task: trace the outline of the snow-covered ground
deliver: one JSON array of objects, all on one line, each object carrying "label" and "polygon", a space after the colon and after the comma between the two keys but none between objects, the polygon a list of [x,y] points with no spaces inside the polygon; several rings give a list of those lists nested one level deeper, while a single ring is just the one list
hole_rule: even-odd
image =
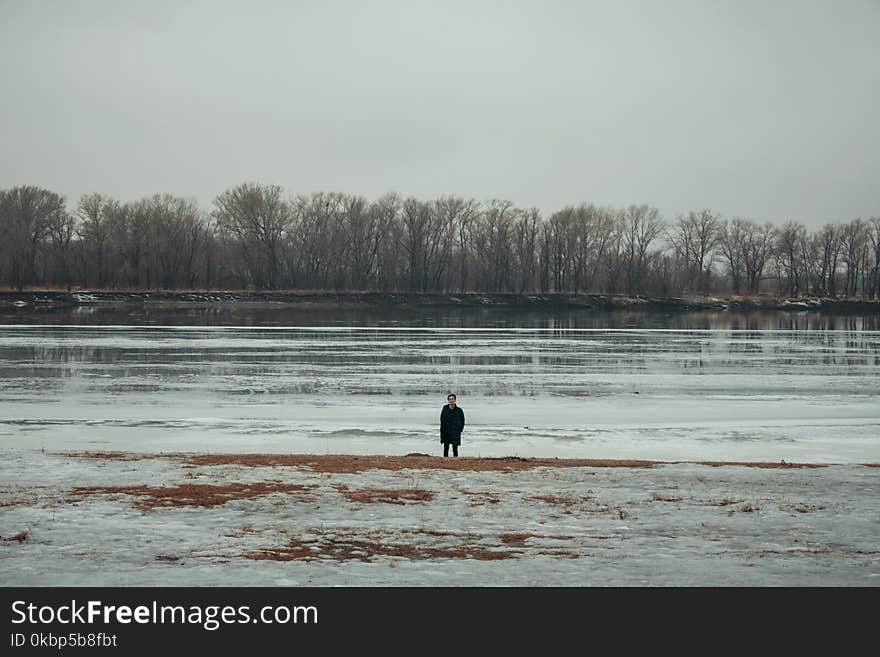
[{"label": "snow-covered ground", "polygon": [[[497,471],[429,469],[421,458],[411,468],[341,471],[330,462],[301,465],[196,464],[182,456],[94,458],[18,450],[7,451],[0,486],[0,581],[7,585],[194,585],[433,586],[482,585],[880,585],[880,468],[854,465],[796,469],[673,464],[650,467],[546,467]],[[24,541],[10,540],[18,532],[28,532]]]}]

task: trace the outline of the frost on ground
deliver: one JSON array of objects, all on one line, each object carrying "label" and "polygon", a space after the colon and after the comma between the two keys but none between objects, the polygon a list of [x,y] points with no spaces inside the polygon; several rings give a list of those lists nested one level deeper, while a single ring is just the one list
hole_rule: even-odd
[{"label": "frost on ground", "polygon": [[880,585],[880,468],[875,465],[721,464],[502,458],[443,459],[424,455],[386,456],[218,454],[49,453],[17,448],[6,452],[0,476],[0,581],[4,585],[310,585],[314,586],[603,585]]}]

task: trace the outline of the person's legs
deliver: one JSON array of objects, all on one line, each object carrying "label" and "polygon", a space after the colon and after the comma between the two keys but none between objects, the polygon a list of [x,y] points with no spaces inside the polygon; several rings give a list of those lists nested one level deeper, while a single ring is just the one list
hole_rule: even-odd
[{"label": "person's legs", "polygon": [[458,445],[454,443],[453,444],[453,456],[456,457],[458,456]]},{"label": "person's legs", "polygon": [[449,446],[449,442],[444,442],[443,445],[443,455],[444,457],[448,457]]}]

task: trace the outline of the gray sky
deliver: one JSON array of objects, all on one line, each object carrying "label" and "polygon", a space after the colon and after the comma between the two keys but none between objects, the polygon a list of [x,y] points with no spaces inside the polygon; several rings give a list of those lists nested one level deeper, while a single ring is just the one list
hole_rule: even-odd
[{"label": "gray sky", "polygon": [[802,1],[575,1],[492,2],[477,0],[340,2],[246,1],[0,0],[0,187],[37,183],[76,199],[84,192],[100,191],[127,201],[161,191],[192,197],[207,205],[222,190],[246,180],[279,184],[292,193],[331,190],[376,197],[388,191],[428,198],[451,193],[484,199],[498,197],[547,212],[584,201],[605,205],[652,203],[667,217],[705,206],[723,214],[777,222],[798,219],[812,226],[880,213],[880,0]]}]

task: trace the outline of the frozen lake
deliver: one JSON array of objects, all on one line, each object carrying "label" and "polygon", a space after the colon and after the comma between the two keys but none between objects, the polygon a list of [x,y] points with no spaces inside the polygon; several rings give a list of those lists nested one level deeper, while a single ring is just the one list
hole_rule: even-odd
[{"label": "frozen lake", "polygon": [[842,319],[837,328],[553,328],[389,326],[311,326],[307,327],[0,325],[0,443],[8,448],[74,450],[351,453],[356,454],[439,453],[438,420],[447,392],[456,392],[467,419],[461,454],[688,460],[778,460],[826,463],[880,462],[880,333]]}]

